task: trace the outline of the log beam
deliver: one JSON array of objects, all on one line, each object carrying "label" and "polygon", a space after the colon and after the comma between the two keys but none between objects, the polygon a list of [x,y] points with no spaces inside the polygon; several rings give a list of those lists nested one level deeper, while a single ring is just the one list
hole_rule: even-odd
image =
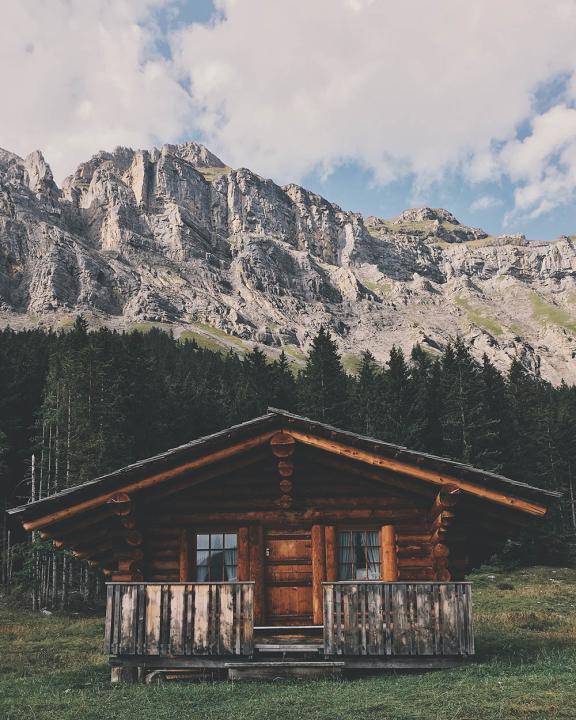
[{"label": "log beam", "polygon": [[93,508],[105,505],[111,497],[120,492],[131,493],[155,486],[166,482],[184,473],[204,468],[215,463],[246,452],[267,443],[275,432],[270,431],[191,460],[178,466],[126,484],[112,491],[80,502],[76,504],[53,512],[41,517],[23,523],[23,527],[29,531],[38,529]]},{"label": "log beam", "polygon": [[332,440],[320,437],[291,428],[289,432],[297,441],[309,446],[318,448],[339,456],[362,462],[375,467],[389,470],[439,486],[454,485],[467,494],[513,509],[517,509],[538,517],[545,517],[547,510],[546,506],[488,488],[479,486],[471,482],[446,473],[437,472],[420,467],[415,463],[409,463],[364,450]]}]

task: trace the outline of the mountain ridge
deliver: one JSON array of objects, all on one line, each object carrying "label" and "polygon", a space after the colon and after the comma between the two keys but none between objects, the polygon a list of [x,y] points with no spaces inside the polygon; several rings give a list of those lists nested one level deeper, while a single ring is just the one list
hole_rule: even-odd
[{"label": "mountain ridge", "polygon": [[571,236],[544,243],[529,243],[523,235],[492,236],[481,229],[464,226],[447,209],[411,208],[390,220],[346,211],[319,195],[294,184],[280,186],[246,168],[232,169],[201,144],[191,142],[146,150],[124,148],[96,153],[58,187],[44,158],[38,150],[24,158],[0,149],[0,324],[18,327],[65,325],[75,313],[83,312],[93,324],[121,329],[144,328],[156,324],[215,347],[245,351],[258,344],[274,355],[283,349],[299,363],[321,323],[331,328],[348,368],[352,369],[365,348],[384,362],[393,343],[408,351],[418,341],[433,354],[459,334],[478,358],[485,352],[503,370],[514,357],[551,382],[576,382],[576,246]]}]

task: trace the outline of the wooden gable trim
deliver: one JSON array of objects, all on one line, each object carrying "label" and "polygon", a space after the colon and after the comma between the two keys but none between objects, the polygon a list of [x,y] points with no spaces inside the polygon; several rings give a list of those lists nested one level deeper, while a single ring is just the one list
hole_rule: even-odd
[{"label": "wooden gable trim", "polygon": [[269,431],[209,454],[190,461],[179,466],[122,486],[100,495],[27,522],[22,524],[25,529],[31,531],[75,515],[89,509],[105,505],[111,497],[121,492],[129,493],[145,489],[167,481],[183,473],[199,469],[233,456],[239,453],[243,453],[268,442],[276,431]]},{"label": "wooden gable trim", "polygon": [[437,485],[455,485],[463,491],[471,495],[539,517],[545,517],[547,510],[546,506],[518,498],[459,479],[446,474],[442,474],[406,463],[396,459],[383,457],[377,454],[346,445],[336,441],[323,438],[291,428],[288,432],[298,441],[308,446],[318,448],[334,454],[381,468],[393,471]]}]

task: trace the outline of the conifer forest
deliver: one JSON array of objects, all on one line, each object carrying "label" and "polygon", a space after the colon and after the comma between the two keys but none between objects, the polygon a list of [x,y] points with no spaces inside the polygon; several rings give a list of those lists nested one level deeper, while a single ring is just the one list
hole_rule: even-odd
[{"label": "conifer forest", "polygon": [[[199,347],[194,340],[183,342],[160,330],[122,334],[105,329],[89,332],[85,321],[79,316],[72,331],[55,333],[5,330],[0,332],[0,497],[4,509],[39,499],[151,455],[265,413],[268,406],[281,408],[354,432],[474,465],[535,486],[561,491],[563,496],[548,521],[507,543],[495,561],[508,564],[566,563],[575,555],[576,525],[576,387],[563,384],[556,388],[533,375],[516,359],[505,375],[486,358],[478,363],[459,338],[436,355],[415,346],[409,358],[395,348],[383,367],[367,352],[362,355],[356,375],[346,374],[330,332],[320,328],[304,366],[296,369],[284,353],[272,361],[258,348],[245,355],[223,354]],[[72,607],[77,603],[90,604],[102,595],[103,579],[92,567],[34,534],[31,538],[8,524],[2,512],[0,581],[7,590],[24,592],[34,608]]]}]

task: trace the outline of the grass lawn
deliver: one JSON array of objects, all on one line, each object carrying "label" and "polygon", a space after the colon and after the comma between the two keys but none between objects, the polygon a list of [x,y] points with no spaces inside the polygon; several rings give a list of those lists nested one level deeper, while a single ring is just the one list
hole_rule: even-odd
[{"label": "grass lawn", "polygon": [[477,653],[476,661],[464,668],[424,673],[396,674],[351,680],[303,682],[170,684],[155,686],[110,686],[106,658],[101,654],[103,621],[98,618],[45,617],[18,609],[0,609],[0,719],[5,720],[166,720],[170,719],[203,720],[299,720],[304,718],[328,720],[395,720],[576,719],[576,571],[540,567],[508,573],[484,571],[473,576]]}]

